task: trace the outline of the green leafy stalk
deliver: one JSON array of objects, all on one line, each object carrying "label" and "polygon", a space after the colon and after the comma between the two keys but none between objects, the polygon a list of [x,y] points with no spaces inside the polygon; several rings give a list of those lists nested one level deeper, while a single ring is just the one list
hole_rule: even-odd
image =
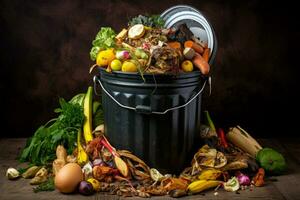
[{"label": "green leafy stalk", "polygon": [[204,111],[206,118],[207,121],[209,126],[210,126],[211,130],[215,132],[216,132],[216,129],[214,124],[212,120],[208,111]]},{"label": "green leafy stalk", "polygon": [[81,128],[84,120],[83,107],[79,103],[84,101],[79,98],[84,98],[84,95],[74,98],[69,102],[67,102],[62,98],[59,99],[60,108],[55,109],[55,112],[59,114],[58,117],[47,122],[46,124],[39,127],[34,134],[33,137],[28,140],[27,144],[23,150],[19,159],[22,162],[29,162],[36,165],[44,165],[54,160],[56,156],[55,153],[56,147],[59,145],[63,145],[67,150],[69,155],[72,153],[75,147],[76,139],[76,135],[79,128]]}]

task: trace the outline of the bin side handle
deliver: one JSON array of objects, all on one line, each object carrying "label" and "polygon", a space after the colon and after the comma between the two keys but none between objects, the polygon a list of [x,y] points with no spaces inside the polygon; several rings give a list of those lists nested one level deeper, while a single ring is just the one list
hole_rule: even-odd
[{"label": "bin side handle", "polygon": [[[202,87],[199,92],[192,97],[189,101],[182,105],[169,108],[164,111],[152,111],[150,107],[149,106],[139,105],[135,106],[137,107],[132,107],[124,105],[117,101],[104,87],[101,82],[99,78],[95,75],[93,78],[94,86],[95,93],[97,94],[96,87],[96,85],[98,82],[104,92],[116,103],[121,107],[126,109],[133,110],[139,113],[148,114],[157,114],[161,115],[165,114],[170,111],[174,110],[179,109],[188,105],[189,104],[202,93],[206,85],[207,80],[206,79]],[[209,78],[210,80],[210,77]]]}]

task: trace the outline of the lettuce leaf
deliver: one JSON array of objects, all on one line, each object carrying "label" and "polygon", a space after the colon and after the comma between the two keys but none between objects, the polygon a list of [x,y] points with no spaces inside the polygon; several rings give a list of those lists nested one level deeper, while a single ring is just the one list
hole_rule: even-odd
[{"label": "lettuce leaf", "polygon": [[91,60],[95,61],[98,53],[99,53],[100,50],[114,47],[115,45],[115,38],[116,34],[114,30],[112,28],[108,27],[102,27],[96,36],[92,43],[93,47],[91,48],[90,55]]}]

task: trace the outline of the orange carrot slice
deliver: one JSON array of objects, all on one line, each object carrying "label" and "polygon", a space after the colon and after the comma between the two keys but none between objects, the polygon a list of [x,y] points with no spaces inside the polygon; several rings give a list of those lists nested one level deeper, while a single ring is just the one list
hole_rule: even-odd
[{"label": "orange carrot slice", "polygon": [[169,42],[167,43],[169,47],[176,49],[179,49],[180,51],[181,47],[181,44],[179,42],[175,41],[173,42]]}]

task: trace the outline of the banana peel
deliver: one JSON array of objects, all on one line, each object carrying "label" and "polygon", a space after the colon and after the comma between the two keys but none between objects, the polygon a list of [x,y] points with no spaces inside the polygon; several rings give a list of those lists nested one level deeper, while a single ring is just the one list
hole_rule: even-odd
[{"label": "banana peel", "polygon": [[79,129],[77,137],[77,147],[78,151],[77,158],[77,163],[81,166],[85,165],[88,161],[89,160],[88,155],[83,148],[81,144],[81,136],[82,132],[81,129]]},{"label": "banana peel", "polygon": [[225,156],[222,152],[220,152],[213,148],[211,148],[207,145],[203,145],[194,156],[192,163],[193,166],[199,166],[213,168],[220,168],[226,165],[227,164],[227,160]]},{"label": "banana peel", "polygon": [[92,115],[93,111],[92,94],[93,88],[90,86],[89,86],[86,94],[84,100],[84,105],[83,103],[84,108],[84,112],[85,118],[83,126],[84,139],[85,139],[86,144],[91,141],[93,140],[92,129]]}]

